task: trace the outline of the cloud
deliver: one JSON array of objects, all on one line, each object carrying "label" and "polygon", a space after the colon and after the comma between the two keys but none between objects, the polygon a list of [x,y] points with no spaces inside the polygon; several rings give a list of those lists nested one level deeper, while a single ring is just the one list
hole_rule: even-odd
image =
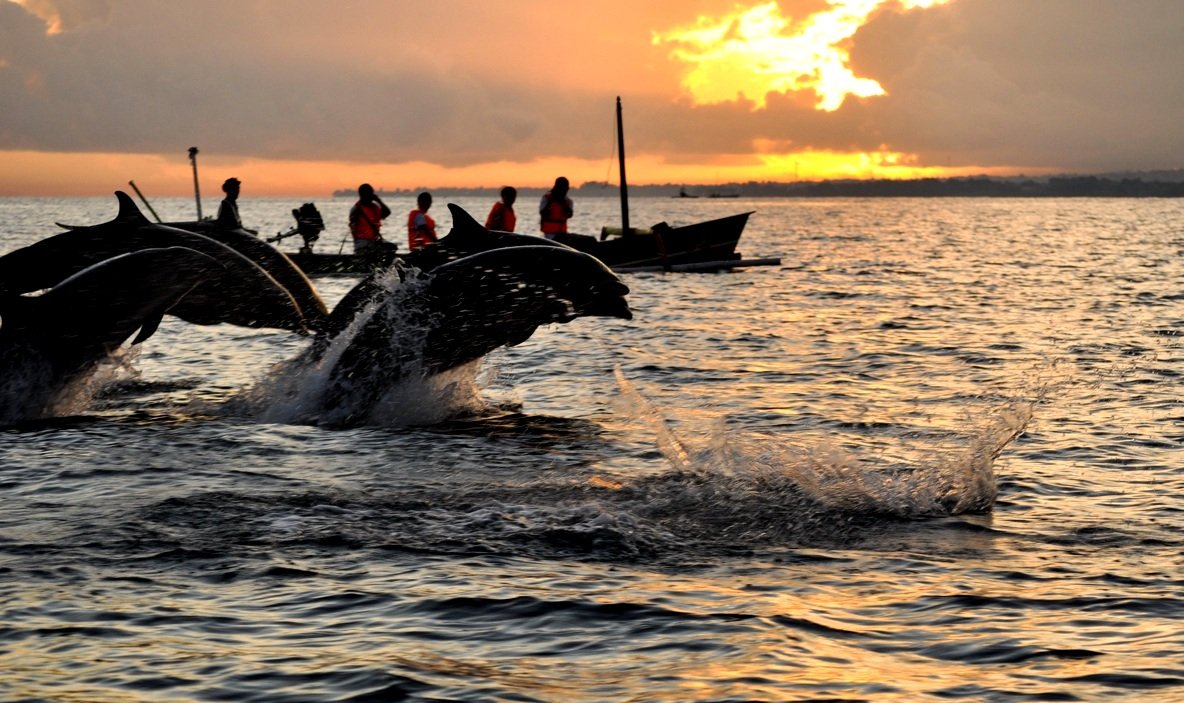
[{"label": "cloud", "polygon": [[[284,17],[300,12],[295,3],[202,3],[189,5],[120,3],[106,26],[51,36],[20,7],[0,1],[0,56],[8,66],[0,71],[0,96],[9,107],[0,136],[0,148],[150,152],[177,150],[178,144],[201,143],[212,151],[282,158],[326,158],[371,161],[404,161],[427,158],[447,164],[494,160],[513,154],[592,154],[583,135],[594,125],[602,133],[605,122],[589,113],[588,105],[600,104],[609,115],[609,98],[516,83],[482,75],[478,67],[443,65],[430,55],[410,49],[389,51],[361,64],[348,54],[305,53],[284,41],[269,43],[271,10],[278,6]],[[375,32],[375,39],[398,43],[409,28],[392,25],[391,31]],[[374,31],[364,23],[353,23],[350,31]]]},{"label": "cloud", "polygon": [[109,18],[111,7],[109,0],[12,0],[45,22],[47,34],[56,34],[66,31],[72,31],[93,24],[101,24]]},{"label": "cloud", "polygon": [[699,17],[695,25],[654,33],[654,44],[671,46],[670,59],[692,66],[683,79],[683,84],[697,104],[708,104],[731,101],[738,94],[752,102],[755,109],[766,108],[767,94],[812,91],[817,97],[816,108],[827,112],[837,110],[849,96],[870,97],[883,95],[884,91],[877,81],[856,75],[849,66],[848,40],[878,11],[924,8],[949,2],[945,0],[829,0],[827,7],[807,14],[798,21],[784,14],[780,5],[772,0],[746,9],[741,7],[721,18]]},{"label": "cloud", "polygon": [[1184,29],[1184,4],[1167,0],[1121,3],[1104,0],[959,0],[938,12],[881,18],[857,37],[857,49],[867,49],[866,62],[884,62],[893,75],[884,83],[888,92],[877,117],[883,138],[901,149],[921,154],[926,160],[1017,166],[1057,166],[1075,170],[1178,166],[1184,133],[1174,127],[1184,112],[1184,85],[1174,75],[1184,59],[1184,46],[1176,39]]},{"label": "cloud", "polygon": [[[375,163],[425,161],[452,167],[499,161],[527,162],[550,157],[605,159],[611,153],[613,97],[624,95],[631,155],[658,154],[671,163],[755,160],[756,147],[866,152],[885,149],[917,155],[921,164],[1093,169],[1179,166],[1184,85],[1174,74],[1183,63],[1184,3],[1174,0],[1121,3],[1107,0],[958,0],[914,11],[890,2],[843,42],[852,74],[883,86],[882,96],[846,97],[834,112],[819,111],[813,92],[768,93],[763,106],[750,97],[696,105],[679,85],[681,66],[668,60],[669,48],[651,44],[652,32],[689,25],[695,13],[721,18],[736,6],[729,0],[651,4],[611,0],[595,7],[563,7],[527,0],[479,10],[463,1],[326,3],[309,0],[206,0],[200,3],[163,3],[147,0],[0,2],[0,150],[178,153],[195,143],[206,153],[300,160],[328,159]],[[799,17],[828,6],[820,0],[782,1],[781,15]]]}]

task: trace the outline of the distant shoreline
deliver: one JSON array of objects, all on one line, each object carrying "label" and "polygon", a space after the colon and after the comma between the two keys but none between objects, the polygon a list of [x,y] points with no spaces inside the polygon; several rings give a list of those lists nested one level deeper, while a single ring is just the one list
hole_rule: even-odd
[{"label": "distant shoreline", "polygon": [[[1184,171],[1167,173],[1167,177],[1148,179],[1141,177],[1072,176],[1042,178],[995,178],[985,177],[895,180],[888,179],[797,182],[764,182],[730,183],[709,187],[678,184],[629,185],[629,193],[634,196],[697,199],[783,197],[823,198],[834,197],[1052,197],[1184,198]],[[498,197],[500,187],[496,187],[378,190],[383,197],[412,197],[425,189],[440,195]],[[594,180],[572,189],[572,195],[588,197],[618,197],[617,185]],[[539,197],[546,188],[519,188],[519,197]],[[351,198],[357,196],[354,188],[334,191],[333,197]]]}]

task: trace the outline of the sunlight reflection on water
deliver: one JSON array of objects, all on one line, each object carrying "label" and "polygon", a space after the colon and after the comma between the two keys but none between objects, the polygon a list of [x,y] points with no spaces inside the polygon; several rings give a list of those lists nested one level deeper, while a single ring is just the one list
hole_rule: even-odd
[{"label": "sunlight reflection on water", "polygon": [[[690,220],[755,208],[741,247],[747,256],[783,256],[783,265],[723,275],[629,275],[635,321],[585,320],[541,330],[522,346],[493,353],[475,374],[482,403],[441,423],[330,429],[224,413],[225,403],[308,344],[290,334],[166,323],[132,360],[139,376],[99,395],[84,415],[6,431],[0,449],[0,600],[4,605],[2,698],[89,700],[331,700],[405,697],[444,700],[777,700],[815,698],[879,700],[1174,700],[1184,688],[1181,574],[1184,414],[1179,397],[1184,323],[1183,209],[1178,201],[970,200],[640,201],[635,218]],[[1,252],[38,236],[52,220],[89,223],[114,214],[108,200],[34,201],[0,200]],[[291,202],[244,202],[243,216],[267,232],[283,228]],[[578,200],[581,225],[612,221],[615,200]],[[316,285],[331,303],[349,290],[349,279],[319,279]],[[350,202],[319,203],[327,222],[340,223]],[[483,214],[485,201],[461,202]]]}]

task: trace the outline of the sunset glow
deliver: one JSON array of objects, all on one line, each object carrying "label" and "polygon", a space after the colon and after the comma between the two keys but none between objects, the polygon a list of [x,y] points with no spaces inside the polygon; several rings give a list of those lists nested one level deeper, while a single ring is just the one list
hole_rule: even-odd
[{"label": "sunset glow", "polygon": [[59,8],[52,2],[45,0],[10,0],[14,3],[23,7],[32,14],[45,21],[47,35],[55,35],[61,33],[63,26],[63,20]]},{"label": "sunset glow", "polygon": [[374,181],[388,188],[545,186],[561,173],[574,182],[615,181],[613,103],[622,97],[630,183],[704,185],[728,182],[1162,171],[1178,169],[1184,142],[1178,119],[1184,85],[1175,79],[1184,4],[1155,0],[1136,3],[1095,3],[1087,17],[1070,1],[1001,4],[992,0],[701,0],[697,2],[610,0],[558,10],[544,0],[525,0],[488,7],[463,0],[365,0],[343,6],[316,1],[151,3],[140,0],[0,0],[0,195],[105,195],[132,179],[157,195],[181,195],[192,188],[186,149],[200,147],[202,175],[214,184],[232,172],[256,195],[316,194]]},{"label": "sunset glow", "polygon": [[783,15],[778,2],[772,1],[719,18],[699,17],[696,25],[653,34],[653,43],[672,45],[671,57],[692,67],[683,80],[683,85],[698,104],[712,104],[745,98],[753,103],[755,109],[765,108],[768,93],[792,93],[811,91],[817,96],[816,108],[825,111],[837,111],[849,95],[864,98],[884,95],[885,91],[876,80],[855,75],[848,65],[849,57],[845,44],[880,6],[898,4],[904,9],[927,8],[950,0],[827,0],[830,8],[797,22]]},{"label": "sunset glow", "polygon": [[914,155],[887,150],[855,153],[831,151],[805,150],[791,153],[763,153],[759,156],[763,170],[773,181],[811,181],[841,179],[905,179],[959,177],[978,175],[995,175],[1002,176],[1014,174],[1015,170],[1011,168],[985,169],[981,167],[954,168],[922,165]]}]

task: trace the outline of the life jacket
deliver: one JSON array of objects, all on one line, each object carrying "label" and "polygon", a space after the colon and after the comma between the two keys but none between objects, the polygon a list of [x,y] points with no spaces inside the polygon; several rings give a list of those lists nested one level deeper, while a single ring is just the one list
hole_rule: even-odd
[{"label": "life jacket", "polygon": [[[437,241],[435,223],[431,217],[417,208],[410,211],[408,215],[408,235],[409,251],[415,251],[425,247]],[[417,227],[417,221],[420,215],[423,219],[423,223],[427,230],[426,234]]]},{"label": "life jacket", "polygon": [[357,217],[350,216],[350,229],[353,239],[372,241],[380,239],[380,231],[382,220],[382,208],[377,202],[365,203],[358,201],[351,212],[351,216],[356,211]]},{"label": "life jacket", "polygon": [[512,207],[506,207],[505,203],[499,201],[494,204],[486,221],[485,225],[486,229],[497,231],[513,232],[516,225],[516,215]]},{"label": "life jacket", "polygon": [[567,221],[572,208],[571,198],[565,198],[562,202],[553,200],[549,190],[542,198],[540,205],[541,231],[545,234],[567,233]]}]

